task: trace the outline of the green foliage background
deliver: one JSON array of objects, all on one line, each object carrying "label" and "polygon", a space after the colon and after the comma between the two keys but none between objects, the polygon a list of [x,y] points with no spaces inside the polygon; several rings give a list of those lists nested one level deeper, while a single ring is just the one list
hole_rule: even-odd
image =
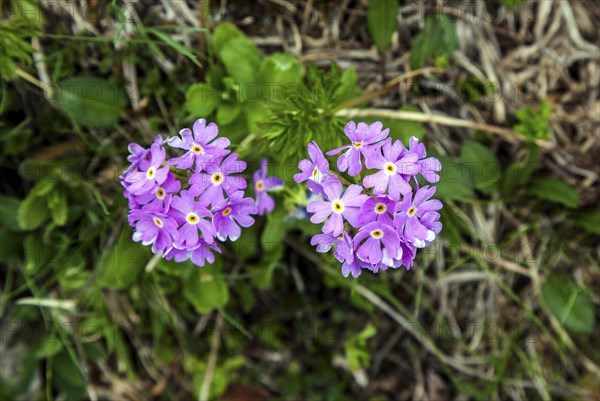
[{"label": "green foliage background", "polygon": [[[511,120],[520,142],[511,149],[489,132],[462,129],[451,139],[458,151],[446,152],[428,125],[416,121],[370,115],[361,121],[382,121],[405,145],[412,135],[422,140],[445,167],[436,193],[443,201],[443,231],[430,252],[421,252],[413,270],[365,274],[356,280],[343,278],[334,257],[315,254],[307,242],[320,229],[306,219],[307,188],[292,181],[297,162],[306,156],[306,145],[313,139],[326,151],[342,145],[347,118],[338,113],[351,104],[364,111],[371,99],[356,68],[307,63],[290,53],[262,49],[234,22],[206,23],[211,29],[157,23],[152,13],[142,13],[135,29],[131,30],[128,10],[114,0],[97,14],[97,24],[74,34],[67,17],[50,14],[39,2],[26,0],[2,5],[10,11],[0,24],[0,72],[3,80],[0,107],[0,171],[2,191],[0,198],[0,354],[7,367],[0,372],[1,399],[179,399],[208,395],[210,399],[229,399],[236,389],[259,399],[396,399],[400,391],[413,391],[423,365],[443,383],[448,394],[466,399],[509,399],[517,394],[536,399],[578,399],[583,394],[598,394],[598,304],[600,209],[583,205],[579,190],[542,166],[552,151],[538,145],[551,138],[551,101],[518,109]],[[200,117],[216,122],[249,166],[248,178],[264,156],[270,160],[270,173],[286,180],[286,188],[276,193],[277,209],[246,230],[210,267],[198,268],[153,257],[148,248],[133,242],[126,221],[127,205],[117,178],[126,166],[127,143],[149,144],[156,133],[170,136]],[[453,21],[433,12],[411,39],[409,64],[412,71],[429,66],[452,69],[458,42]],[[390,51],[397,27],[398,2],[370,1],[364,17],[372,43],[382,56]],[[459,304],[453,314],[443,313],[439,293],[445,291],[478,311],[475,331],[457,338],[443,334],[473,321]],[[517,231],[499,228],[490,235],[482,231],[485,213],[496,206],[520,223]],[[468,75],[456,87],[468,95],[462,100],[477,105],[486,94],[487,83]],[[483,278],[489,287],[449,286],[451,282],[469,283],[469,277]],[[33,60],[43,47],[46,78]],[[495,294],[497,305],[482,305],[483,291]],[[401,104],[399,112],[421,112],[415,105]],[[104,22],[116,29],[95,33]],[[523,243],[536,249],[523,255]]]}]

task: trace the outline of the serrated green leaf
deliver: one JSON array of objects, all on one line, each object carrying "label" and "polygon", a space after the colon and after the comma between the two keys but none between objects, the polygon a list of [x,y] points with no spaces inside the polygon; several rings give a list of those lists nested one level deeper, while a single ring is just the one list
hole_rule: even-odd
[{"label": "serrated green leaf", "polygon": [[367,340],[373,337],[377,332],[376,328],[373,324],[368,323],[363,330],[349,338],[344,343],[344,348],[349,367],[352,372],[362,368],[368,367],[370,362],[370,353],[367,346]]},{"label": "serrated green leaf", "polygon": [[551,104],[548,101],[544,101],[535,108],[526,106],[516,111],[516,116],[520,122],[519,124],[515,125],[514,129],[529,139],[547,139],[551,134],[549,128],[549,120],[552,110]]},{"label": "serrated green leaf", "polygon": [[184,286],[183,295],[192,305],[197,312],[201,314],[205,314],[217,308],[220,308],[226,305],[229,299],[229,291],[226,283],[224,280],[221,272],[220,259],[216,258],[215,264],[193,270],[189,276],[184,280]]},{"label": "serrated green leaf", "polygon": [[211,83],[198,83],[190,86],[186,93],[185,107],[188,112],[195,116],[205,118],[211,115],[220,102],[220,97],[216,88]]},{"label": "serrated green leaf", "polygon": [[246,88],[249,84],[255,84],[256,77],[260,60],[260,53],[254,42],[244,36],[231,39],[219,50],[219,57],[223,63],[229,75],[234,78],[236,82],[240,84],[242,88]]},{"label": "serrated green leaf", "polygon": [[397,20],[399,8],[399,4],[398,0],[370,0],[367,11],[367,23],[370,34],[379,51],[383,52],[388,50],[391,42],[392,34],[397,30],[398,24]]},{"label": "serrated green leaf", "polygon": [[104,80],[91,77],[74,77],[61,81],[58,85],[58,90],[56,95],[61,109],[71,118],[83,126],[105,128],[110,127],[117,123],[121,112],[127,104],[126,96],[123,90]]},{"label": "serrated green leaf", "polygon": [[560,323],[573,332],[591,333],[595,326],[595,315],[593,302],[588,291],[578,287],[575,283],[565,276],[561,274],[553,274],[548,277],[546,281],[542,284],[541,290],[544,301],[553,315],[557,318]]},{"label": "serrated green leaf", "polygon": [[265,82],[286,84],[293,83],[297,83],[301,82],[302,76],[302,63],[297,58],[290,54],[284,53],[273,53],[263,58],[260,64],[259,73],[259,79]]},{"label": "serrated green leaf", "polygon": [[127,288],[135,282],[149,260],[151,254],[149,248],[144,246],[139,243],[132,240],[132,231],[129,227],[125,227],[110,251],[104,253],[98,264],[98,282],[103,287],[118,290]]},{"label": "serrated green leaf", "polygon": [[216,51],[218,52],[232,39],[240,37],[244,37],[244,34],[234,25],[228,22],[224,22],[219,24],[215,29],[212,39],[212,43]]},{"label": "serrated green leaf", "polygon": [[554,179],[542,179],[534,182],[529,188],[527,192],[536,196],[542,199],[556,203],[562,204],[570,208],[575,208],[579,205],[580,197],[574,188],[562,181]]},{"label": "serrated green leaf", "polygon": [[477,142],[473,141],[467,141],[461,149],[461,160],[464,166],[468,169],[469,177],[472,181],[474,187],[484,193],[489,194],[493,192],[496,188],[501,175],[501,167],[499,162],[495,155],[488,148]]},{"label": "serrated green leaf", "polygon": [[45,197],[29,194],[20,204],[17,214],[17,219],[20,227],[24,230],[32,230],[42,225],[46,220],[48,216],[48,210],[47,201]]}]

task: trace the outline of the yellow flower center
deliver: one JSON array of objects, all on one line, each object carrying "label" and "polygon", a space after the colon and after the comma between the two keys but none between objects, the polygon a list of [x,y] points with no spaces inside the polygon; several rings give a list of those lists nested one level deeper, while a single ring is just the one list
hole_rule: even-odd
[{"label": "yellow flower center", "polygon": [[146,175],[148,179],[150,179],[154,178],[155,174],[155,169],[152,167],[151,167],[147,170]]},{"label": "yellow flower center", "polygon": [[160,188],[156,191],[156,194],[157,198],[162,200],[165,196],[165,192],[164,189]]},{"label": "yellow flower center", "polygon": [[334,201],[332,204],[332,208],[334,212],[338,213],[342,213],[344,209],[344,208],[343,204],[339,201]]},{"label": "yellow flower center", "polygon": [[312,174],[312,177],[315,178],[317,177],[319,172],[318,167],[315,167]]},{"label": "yellow flower center", "polygon": [[371,236],[374,238],[378,239],[382,237],[383,236],[383,232],[381,230],[377,229],[371,232]]},{"label": "yellow flower center", "polygon": [[264,188],[264,184],[262,180],[258,180],[255,185],[256,190],[258,191],[262,191]]},{"label": "yellow flower center", "polygon": [[223,217],[224,216],[228,216],[231,212],[231,208],[229,207],[225,208],[222,212]]},{"label": "yellow flower center", "polygon": [[159,218],[155,217],[153,220],[154,223],[157,227],[162,228],[163,226],[163,221]]},{"label": "yellow flower center", "polygon": [[199,216],[193,212],[189,212],[186,217],[186,221],[190,224],[194,224],[198,223],[199,220]]},{"label": "yellow flower center", "polygon": [[416,213],[417,212],[417,208],[414,206],[413,206],[408,210],[407,214],[409,217],[413,217]]},{"label": "yellow flower center", "polygon": [[361,148],[363,146],[363,142],[352,142],[352,146],[356,149]]},{"label": "yellow flower center", "polygon": [[378,203],[375,208],[376,213],[381,214],[385,212],[386,210],[386,205],[382,203]]},{"label": "yellow flower center", "polygon": [[393,163],[389,162],[385,164],[384,169],[385,173],[389,175],[392,175],[396,173],[396,165]]},{"label": "yellow flower center", "polygon": [[223,181],[223,177],[221,173],[216,173],[212,175],[211,180],[213,183],[213,184],[217,185],[221,183]]},{"label": "yellow flower center", "polygon": [[192,146],[192,152],[196,154],[199,154],[203,152],[203,148],[199,145],[196,144]]}]

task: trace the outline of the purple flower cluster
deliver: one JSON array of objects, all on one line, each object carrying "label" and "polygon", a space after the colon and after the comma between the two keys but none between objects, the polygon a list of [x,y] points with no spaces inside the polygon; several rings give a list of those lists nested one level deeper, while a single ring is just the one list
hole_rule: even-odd
[{"label": "purple flower cluster", "polygon": [[[206,124],[206,119],[199,119],[193,125],[192,130],[186,128],[181,130],[178,137],[171,137],[165,140],[158,135],[148,150],[137,144],[130,144],[128,160],[131,164],[121,176],[121,183],[125,189],[124,196],[128,199],[130,211],[128,217],[129,224],[134,228],[133,240],[152,247],[153,253],[161,253],[166,259],[181,262],[189,259],[198,266],[214,262],[214,252],[222,252],[215,241],[237,240],[241,233],[241,227],[250,227],[254,222],[253,215],[273,211],[274,201],[266,192],[283,184],[283,180],[273,177],[266,177],[267,164],[266,159],[262,161],[261,169],[254,174],[256,200],[243,196],[247,185],[246,179],[238,174],[244,171],[248,165],[227,149],[231,142],[225,137],[218,137],[218,126],[214,123]],[[165,145],[173,149],[183,149],[185,153],[167,160]]]},{"label": "purple flower cluster", "polygon": [[[316,246],[317,252],[329,252],[335,244],[334,255],[342,265],[342,274],[346,277],[350,274],[357,278],[365,268],[374,272],[403,266],[410,270],[418,248],[427,247],[441,231],[442,225],[439,221],[442,204],[439,200],[431,199],[437,188],[427,185],[420,187],[416,176],[421,175],[426,182],[435,183],[439,181],[440,162],[435,158],[426,156],[425,146],[416,138],[411,138],[408,149],[398,140],[388,139],[389,129],[382,130],[383,126],[381,122],[369,124],[350,121],[344,130],[351,143],[326,153],[330,156],[343,152],[337,159],[338,173],[329,169],[329,162],[317,144],[312,141],[308,146],[309,159],[302,160],[297,167],[302,171],[294,176],[296,183],[305,182],[313,194],[306,210],[312,214],[310,221],[316,224],[323,223],[322,232],[311,239],[311,245]],[[355,183],[351,183],[342,176],[342,171],[354,178]],[[363,162],[367,172],[359,177],[363,169]]]}]

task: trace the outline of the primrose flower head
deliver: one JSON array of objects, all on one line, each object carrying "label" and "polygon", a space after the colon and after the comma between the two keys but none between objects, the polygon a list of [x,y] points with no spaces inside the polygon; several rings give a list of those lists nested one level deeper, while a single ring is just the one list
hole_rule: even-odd
[{"label": "primrose flower head", "polygon": [[[344,151],[337,161],[338,172],[329,170],[329,163],[316,143],[312,142],[308,145],[309,159],[302,160],[298,166],[301,172],[293,176],[296,182],[306,182],[314,197],[305,208],[311,215],[311,223],[322,224],[322,233],[312,237],[311,242],[318,252],[334,251],[334,256],[341,262],[342,275],[357,277],[366,269],[374,273],[403,266],[407,269],[412,268],[417,249],[428,246],[442,230],[438,212],[442,207],[441,201],[429,198],[435,193],[435,187],[419,187],[418,174],[431,183],[438,181],[441,164],[434,157],[426,158],[425,145],[412,137],[408,149],[398,140],[387,138],[389,131],[379,121],[370,125],[361,122],[357,124],[350,121],[343,130],[352,143],[331,151],[325,155],[335,155]],[[356,177],[363,169],[362,158],[368,171],[363,175]]]},{"label": "primrose flower head", "polygon": [[[254,222],[252,215],[257,213],[253,199],[244,197],[244,190],[247,186],[246,180],[238,174],[245,170],[246,164],[228,150],[229,139],[218,136],[218,126],[213,123],[207,124],[203,118],[193,124],[192,130],[184,129],[180,131],[180,137],[172,137],[164,140],[158,135],[148,150],[137,144],[130,144],[128,160],[131,164],[122,174],[120,178],[129,206],[128,222],[134,229],[133,240],[152,247],[153,253],[161,253],[166,259],[181,262],[189,259],[199,267],[215,261],[214,253],[221,253],[217,240],[223,242],[228,239],[235,241],[241,234],[241,227],[250,227]],[[174,157],[167,159],[167,149],[175,153]],[[271,177],[269,183],[279,180]],[[177,155],[182,148],[186,153]]]}]

